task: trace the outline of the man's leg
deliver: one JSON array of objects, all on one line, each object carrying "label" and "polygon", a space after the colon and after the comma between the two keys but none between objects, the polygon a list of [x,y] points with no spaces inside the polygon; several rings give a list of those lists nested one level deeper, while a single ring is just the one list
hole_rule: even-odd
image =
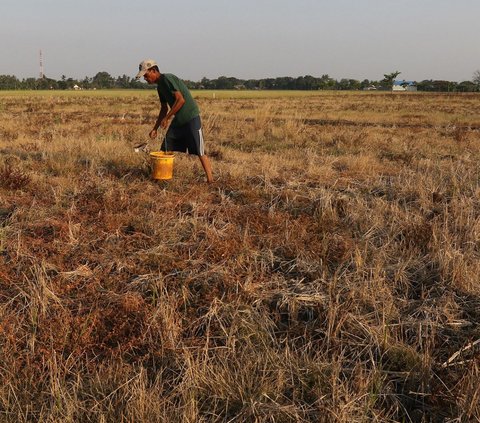
[{"label": "man's leg", "polygon": [[206,175],[208,184],[209,183],[212,183],[213,181],[212,171],[210,161],[206,155],[200,155],[199,158]]}]

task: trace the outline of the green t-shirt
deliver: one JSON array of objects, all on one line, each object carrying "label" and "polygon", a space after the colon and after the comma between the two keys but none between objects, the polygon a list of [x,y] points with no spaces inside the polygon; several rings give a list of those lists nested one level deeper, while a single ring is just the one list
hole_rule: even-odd
[{"label": "green t-shirt", "polygon": [[198,106],[184,82],[176,76],[172,74],[167,73],[161,75],[160,79],[157,84],[157,90],[161,103],[167,103],[171,108],[175,101],[175,97],[174,92],[177,91],[181,92],[185,100],[184,104],[176,114],[171,124],[174,127],[180,127],[199,115],[199,110]]}]

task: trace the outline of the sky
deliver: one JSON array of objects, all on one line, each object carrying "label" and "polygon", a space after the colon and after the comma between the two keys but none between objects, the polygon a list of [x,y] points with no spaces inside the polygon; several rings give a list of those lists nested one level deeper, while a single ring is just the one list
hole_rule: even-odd
[{"label": "sky", "polygon": [[384,74],[400,71],[399,79],[415,80],[438,79],[457,81],[471,80],[475,71],[480,69],[480,0],[202,0],[0,0],[0,75],[14,75],[19,78],[38,77],[40,71],[39,54],[41,49],[46,77],[60,79],[63,75],[77,79],[92,77],[98,72],[107,72],[115,77],[125,75],[134,77],[140,61],[150,57],[159,63],[160,71],[174,73],[183,79],[198,81],[204,77],[214,79],[220,76],[231,76],[243,79],[255,79],[311,75],[317,77],[327,74],[334,79],[381,80]]}]

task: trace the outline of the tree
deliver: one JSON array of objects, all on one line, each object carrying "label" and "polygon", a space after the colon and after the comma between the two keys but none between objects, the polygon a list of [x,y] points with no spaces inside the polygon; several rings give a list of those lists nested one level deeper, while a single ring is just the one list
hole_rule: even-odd
[{"label": "tree", "polygon": [[309,90],[317,90],[319,86],[318,79],[310,75],[306,75],[304,78],[304,89]]},{"label": "tree", "polygon": [[473,80],[472,78],[473,83],[480,87],[480,70],[476,70],[473,75]]},{"label": "tree", "polygon": [[19,82],[17,78],[15,76],[11,75],[0,75],[0,90],[10,90],[17,89]]},{"label": "tree", "polygon": [[462,92],[474,92],[478,90],[478,85],[471,81],[461,81],[457,86],[457,91]]},{"label": "tree", "polygon": [[401,72],[400,71],[396,71],[389,74],[384,74],[384,79],[381,81],[384,86],[388,88],[393,89],[393,83],[394,81]]},{"label": "tree", "polygon": [[336,84],[336,80],[332,78],[327,74],[323,74],[319,80],[319,89],[325,89],[325,90],[334,88]]},{"label": "tree", "polygon": [[360,84],[360,89],[367,89],[372,86],[372,84],[368,79],[364,79]]},{"label": "tree", "polygon": [[115,87],[118,88],[128,88],[130,87],[131,79],[128,75],[123,74],[123,76],[118,76],[115,82]]},{"label": "tree", "polygon": [[115,80],[114,79],[108,72],[102,71],[104,72],[99,72],[93,77],[92,84],[95,88],[112,88],[114,85]]},{"label": "tree", "polygon": [[63,90],[67,89],[66,79],[67,79],[65,75],[62,75],[61,78],[61,80],[57,81],[58,88]]},{"label": "tree", "polygon": [[211,89],[212,87],[212,81],[209,79],[205,77],[203,77],[200,82],[200,89]]},{"label": "tree", "polygon": [[245,81],[245,85],[246,89],[252,89],[250,90],[258,89],[258,81],[253,79],[248,79],[250,80]]},{"label": "tree", "polygon": [[58,85],[56,80],[49,78],[44,75],[43,77],[38,79],[36,83],[36,89],[43,90],[54,89],[58,88]]},{"label": "tree", "polygon": [[37,89],[37,81],[35,78],[31,77],[27,78],[22,80],[22,87],[24,87],[24,89],[33,90]]},{"label": "tree", "polygon": [[218,79],[217,77],[215,89],[226,89],[230,90],[235,88],[236,85],[240,85],[242,83],[236,78],[232,77],[220,76]]},{"label": "tree", "polygon": [[336,87],[339,90],[358,90],[360,87],[360,83],[358,80],[343,78],[341,80],[337,82]]},{"label": "tree", "polygon": [[85,77],[81,82],[81,87],[84,89],[89,89],[91,84],[92,78],[85,76]]},{"label": "tree", "polygon": [[[291,88],[294,84],[294,78],[290,77],[277,77],[276,80],[277,88],[281,90],[286,90],[291,89]],[[247,86],[251,86],[253,84],[249,83],[251,84]]]},{"label": "tree", "polygon": [[455,87],[456,83],[454,82],[449,81],[445,80],[435,80],[432,82],[433,90],[433,91],[438,92],[448,92],[455,91]]}]

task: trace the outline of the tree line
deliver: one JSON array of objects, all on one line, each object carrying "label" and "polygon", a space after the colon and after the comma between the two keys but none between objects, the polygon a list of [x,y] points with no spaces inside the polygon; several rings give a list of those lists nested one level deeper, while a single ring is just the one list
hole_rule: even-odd
[{"label": "tree line", "polygon": [[[378,81],[365,79],[361,80],[343,78],[339,80],[333,78],[326,74],[319,77],[308,75],[296,77],[282,77],[246,80],[233,77],[221,76],[215,79],[203,78],[199,81],[185,81],[187,86],[191,89],[230,90],[235,89],[240,90],[244,89],[249,90],[367,90],[371,89],[390,90],[393,80],[401,73],[397,71],[390,74],[385,74],[383,79]],[[155,89],[145,83],[127,75],[113,77],[107,72],[99,72],[93,77],[86,77],[82,79],[67,78],[64,74],[58,81],[47,77],[19,79],[12,75],[0,75],[0,90],[54,90],[89,89]],[[437,92],[480,92],[480,71],[476,71],[471,81],[424,80],[416,83],[418,91]]]}]

